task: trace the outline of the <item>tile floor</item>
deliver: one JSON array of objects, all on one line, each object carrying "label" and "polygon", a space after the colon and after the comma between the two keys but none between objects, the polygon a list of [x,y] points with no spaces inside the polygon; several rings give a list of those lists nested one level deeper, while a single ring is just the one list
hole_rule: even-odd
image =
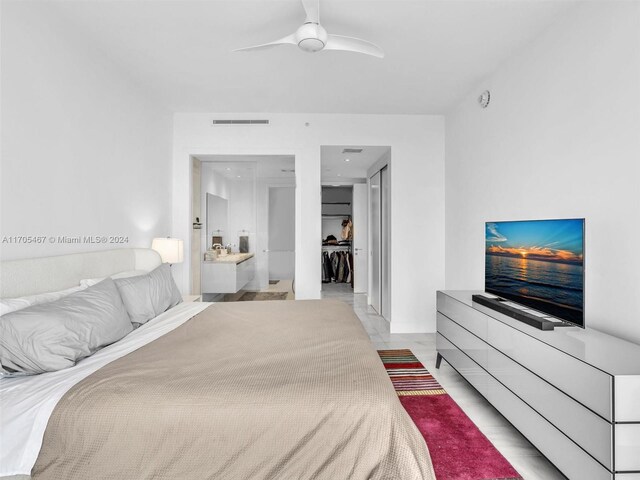
[{"label": "tile floor", "polygon": [[509,423],[472,387],[443,360],[440,370],[435,369],[436,350],[435,343],[435,334],[390,334],[387,322],[366,304],[366,295],[354,295],[348,284],[323,284],[322,298],[336,298],[352,305],[355,312],[362,322],[376,349],[386,349],[409,348],[434,376],[471,419],[496,447],[519,472],[525,480],[558,480],[566,478]]}]

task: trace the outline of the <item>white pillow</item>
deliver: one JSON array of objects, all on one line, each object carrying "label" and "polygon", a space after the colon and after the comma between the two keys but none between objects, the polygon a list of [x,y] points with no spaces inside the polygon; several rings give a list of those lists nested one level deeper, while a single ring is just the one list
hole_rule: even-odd
[{"label": "white pillow", "polygon": [[71,294],[85,289],[87,287],[83,285],[56,292],[50,292],[22,297],[0,299],[0,316],[29,307],[58,300]]},{"label": "white pillow", "polygon": [[[110,276],[111,280],[112,279],[128,278],[146,274],[150,272],[142,270],[134,270],[132,271],[127,271],[115,274]],[[80,280],[80,285],[86,288],[87,287],[95,285],[100,282],[106,279],[108,277],[102,277],[98,278],[84,279]]]}]

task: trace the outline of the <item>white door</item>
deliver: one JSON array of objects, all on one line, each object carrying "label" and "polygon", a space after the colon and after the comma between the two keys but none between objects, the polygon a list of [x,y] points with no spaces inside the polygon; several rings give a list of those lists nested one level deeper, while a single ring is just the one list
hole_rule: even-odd
[{"label": "white door", "polygon": [[381,305],[381,214],[381,206],[380,202],[381,198],[380,192],[381,182],[381,176],[379,171],[370,178],[370,217],[371,221],[370,232],[371,243],[370,245],[371,271],[370,276],[371,280],[369,292],[369,302],[376,312],[382,314]]},{"label": "white door", "polygon": [[353,188],[352,211],[352,215],[354,228],[353,232],[354,270],[354,293],[367,293],[368,285],[368,241],[367,184],[354,184]]},{"label": "white door", "polygon": [[283,187],[269,187],[268,235],[268,264],[269,280],[293,280],[295,272],[295,187],[291,186]]}]

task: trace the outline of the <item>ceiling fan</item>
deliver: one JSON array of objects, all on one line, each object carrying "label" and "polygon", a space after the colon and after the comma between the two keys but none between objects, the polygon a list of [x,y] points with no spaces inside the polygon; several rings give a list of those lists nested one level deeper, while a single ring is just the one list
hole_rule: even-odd
[{"label": "ceiling fan", "polygon": [[306,13],[306,18],[305,23],[298,28],[294,33],[278,40],[263,44],[234,50],[235,51],[243,51],[267,48],[280,45],[297,45],[301,50],[312,53],[322,50],[337,50],[353,52],[374,56],[380,58],[384,58],[384,53],[379,47],[372,43],[361,39],[338,35],[328,34],[326,30],[320,25],[319,18],[319,0],[301,0],[304,9]]}]

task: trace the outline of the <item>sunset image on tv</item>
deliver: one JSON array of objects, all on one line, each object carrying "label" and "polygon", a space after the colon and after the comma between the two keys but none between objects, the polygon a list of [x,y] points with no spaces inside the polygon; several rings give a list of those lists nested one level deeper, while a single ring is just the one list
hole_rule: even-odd
[{"label": "sunset image on tv", "polygon": [[583,326],[584,254],[584,219],[569,219],[563,220],[519,221],[507,222],[486,222],[486,233],[485,290],[505,298],[567,321]]}]

